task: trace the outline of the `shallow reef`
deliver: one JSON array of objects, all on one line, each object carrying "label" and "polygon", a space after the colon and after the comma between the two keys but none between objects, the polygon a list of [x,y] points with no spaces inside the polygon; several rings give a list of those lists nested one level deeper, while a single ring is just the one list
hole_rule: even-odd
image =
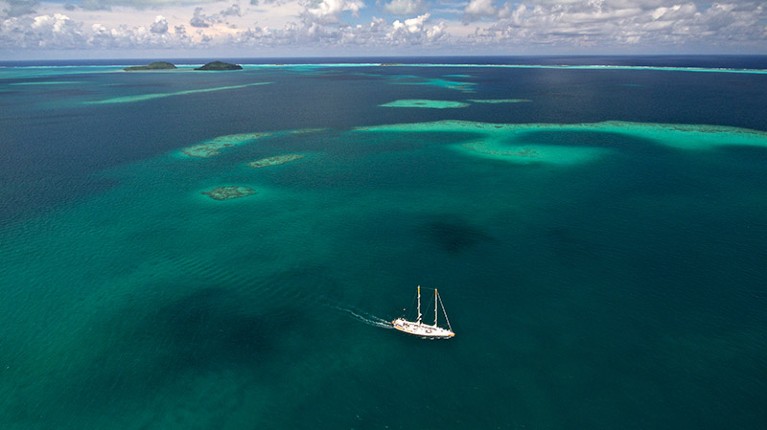
[{"label": "shallow reef", "polygon": [[[454,143],[449,147],[463,154],[521,164],[541,163],[563,165],[573,165],[593,161],[615,150],[622,140],[637,139],[647,143],[682,150],[706,151],[729,146],[735,148],[767,148],[767,132],[723,126],[643,123],[616,121],[574,124],[504,124],[449,120],[435,122],[387,125],[356,128],[360,132],[401,132],[424,133],[442,132],[447,133],[471,133],[472,138]],[[578,141],[587,134],[591,137],[585,142]]]},{"label": "shallow reef", "polygon": [[221,201],[235,199],[249,196],[257,193],[254,189],[244,186],[221,186],[208,191],[201,192],[212,199]]},{"label": "shallow reef", "polygon": [[401,100],[398,100],[380,105],[382,107],[409,108],[430,108],[434,109],[457,108],[461,108],[470,106],[466,103],[454,101],[437,100],[415,99],[405,99]]},{"label": "shallow reef", "polygon": [[303,158],[305,156],[298,154],[287,154],[271,157],[261,159],[248,163],[249,166],[255,168],[260,168],[279,165],[283,164]]},{"label": "shallow reef", "polygon": [[183,153],[188,156],[198,158],[208,158],[216,156],[220,154],[221,150],[251,142],[252,141],[269,135],[269,133],[246,133],[239,134],[220,136],[202,143],[182,149]]},{"label": "shallow reef", "polygon": [[496,104],[517,103],[525,103],[532,102],[532,100],[526,99],[469,99],[468,101],[472,103],[479,104]]}]

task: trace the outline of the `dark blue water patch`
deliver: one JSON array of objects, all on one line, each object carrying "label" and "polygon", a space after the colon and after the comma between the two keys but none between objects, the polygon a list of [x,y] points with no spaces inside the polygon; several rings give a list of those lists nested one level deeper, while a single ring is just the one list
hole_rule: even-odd
[{"label": "dark blue water patch", "polygon": [[113,89],[121,92],[126,89],[139,89],[138,93],[142,94],[146,92],[173,92],[174,89],[180,89],[179,87],[175,87],[171,82],[157,82],[154,80],[140,80],[113,84],[109,84],[110,89]]},{"label": "dark blue water patch", "polygon": [[736,75],[701,73],[674,73],[659,71],[631,71],[538,69],[526,70],[487,69],[475,75],[476,93],[466,98],[487,99],[528,99],[532,102],[510,106],[475,105],[465,114],[473,120],[482,115],[489,122],[532,123],[574,123],[613,120],[666,123],[711,124],[726,125],[765,130],[763,119],[754,114],[760,110],[758,101],[767,96],[764,83],[766,77],[762,75]]},{"label": "dark blue water patch", "polygon": [[308,324],[298,309],[281,307],[255,312],[243,298],[223,287],[192,288],[188,294],[166,300],[151,301],[140,297],[123,302],[123,308],[94,328],[90,344],[95,348],[90,362],[76,363],[48,381],[50,389],[42,398],[33,399],[19,398],[14,401],[38,405],[33,409],[20,407],[16,420],[31,425],[42,422],[57,426],[87,425],[93,420],[101,420],[119,412],[137,412],[152,407],[155,397],[171,390],[177,390],[208,374],[229,371],[241,372],[242,378],[271,378],[268,370],[280,354],[282,339]]},{"label": "dark blue water patch", "polygon": [[[211,367],[251,364],[266,360],[272,354],[281,332],[289,332],[289,325],[298,323],[300,316],[296,310],[286,312],[282,309],[276,313],[281,316],[276,318],[265,315],[254,315],[237,295],[222,288],[208,287],[193,291],[189,294],[161,305],[152,310],[144,309],[145,315],[125,335],[124,340],[131,344],[133,339],[140,339],[141,343],[156,341],[164,349],[162,353],[169,361],[164,367],[173,367],[175,372],[186,372],[189,367],[203,372]],[[138,309],[128,309],[125,314],[115,316],[115,321],[126,321],[128,315],[142,315]]]},{"label": "dark blue water patch", "polygon": [[741,145],[726,145],[716,149],[720,154],[724,154],[748,165],[752,165],[755,164],[763,166],[767,163],[767,147],[761,147]]},{"label": "dark blue water patch", "polygon": [[[608,271],[626,264],[623,274],[633,273],[647,283],[642,294],[649,294],[648,301],[655,303],[659,295],[669,307],[667,317],[674,319],[673,306],[690,307],[704,313],[727,315],[728,309],[740,308],[749,319],[762,320],[752,301],[754,291],[760,291],[765,275],[759,268],[760,243],[767,240],[764,218],[766,207],[735,190],[762,190],[767,180],[763,173],[743,172],[736,164],[723,169],[721,164],[714,166],[715,154],[640,159],[623,163],[605,163],[592,173],[583,171],[560,187],[564,203],[552,207],[541,215],[541,220],[551,224],[550,233],[540,238],[552,242],[552,249],[561,261],[588,266],[600,260]],[[587,183],[602,183],[598,189],[591,188]]]},{"label": "dark blue water patch", "polygon": [[450,254],[458,254],[477,246],[485,242],[490,242],[494,240],[492,236],[481,228],[470,223],[458,216],[443,215],[421,224],[416,228],[415,235],[424,238],[426,241],[434,243],[440,249]]},{"label": "dark blue water patch", "polygon": [[380,82],[382,74],[376,73],[376,69],[370,68],[371,69],[362,68],[361,70],[354,72],[348,70],[334,69],[327,70],[321,73],[319,72],[314,72],[313,75],[318,76],[319,79],[326,81],[331,81],[350,82],[354,81],[375,82]]}]

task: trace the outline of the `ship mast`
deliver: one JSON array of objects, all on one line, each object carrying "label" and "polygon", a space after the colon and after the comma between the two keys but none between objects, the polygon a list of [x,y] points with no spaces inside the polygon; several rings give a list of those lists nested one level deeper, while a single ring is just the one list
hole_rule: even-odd
[{"label": "ship mast", "polygon": [[420,285],[418,285],[417,290],[417,323],[420,324],[422,316],[421,311],[421,300]]},{"label": "ship mast", "polygon": [[434,293],[435,297],[434,295],[435,308],[434,315],[435,316],[434,327],[437,327],[437,323],[438,313],[437,309],[438,295],[437,289],[435,287]]}]

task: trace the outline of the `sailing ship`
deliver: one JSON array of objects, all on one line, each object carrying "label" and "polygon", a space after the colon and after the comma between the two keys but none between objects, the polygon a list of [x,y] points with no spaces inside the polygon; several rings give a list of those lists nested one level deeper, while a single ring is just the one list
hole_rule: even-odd
[{"label": "sailing ship", "polygon": [[[448,339],[455,336],[451,326],[441,299],[436,288],[434,291],[434,325],[426,324],[422,321],[421,304],[421,290],[420,285],[417,288],[417,317],[416,321],[410,321],[402,317],[396,319],[392,321],[393,327],[400,331],[426,339]],[[448,328],[438,327],[438,304],[440,305]]]}]

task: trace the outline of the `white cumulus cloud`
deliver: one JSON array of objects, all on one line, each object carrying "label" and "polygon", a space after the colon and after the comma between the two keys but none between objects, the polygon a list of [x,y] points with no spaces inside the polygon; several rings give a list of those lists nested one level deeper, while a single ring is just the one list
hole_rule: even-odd
[{"label": "white cumulus cloud", "polygon": [[342,12],[350,12],[355,15],[366,6],[362,0],[309,0],[304,3],[305,11],[305,15],[309,21],[320,23],[335,23],[339,21],[339,17]]},{"label": "white cumulus cloud", "polygon": [[[764,3],[748,1],[699,5],[690,1],[672,4],[657,0],[619,0],[559,1],[540,0],[518,3],[508,2],[497,10],[495,22],[488,26],[476,28],[475,41],[488,45],[511,44],[584,48],[595,47],[616,47],[642,44],[649,47],[680,46],[708,43],[718,47],[738,40],[745,41],[749,40],[767,42],[759,33],[759,22],[765,19]],[[471,5],[476,3],[476,12],[490,13],[492,9],[479,6],[490,4],[488,0],[472,0],[466,10],[467,14]]]},{"label": "white cumulus cloud", "polygon": [[360,48],[356,52],[372,54],[405,52],[412,47],[439,47],[443,52],[524,53],[598,52],[710,52],[767,53],[767,3],[763,0],[722,0],[718,2],[653,0],[82,0],[0,0],[0,58],[9,58],[7,53],[100,48],[109,49],[111,55],[123,55],[112,49],[139,50],[164,48],[184,50],[220,48],[249,55],[258,53],[252,48],[280,48],[283,53],[294,54],[298,48],[311,53],[348,54],[347,48]]},{"label": "white cumulus cloud", "polygon": [[150,27],[150,32],[157,34],[164,34],[168,32],[169,27],[168,22],[166,18],[160,15],[158,15],[155,20]]},{"label": "white cumulus cloud", "polygon": [[194,14],[189,23],[192,27],[201,28],[206,28],[211,26],[215,21],[214,17],[210,17],[204,13],[202,7],[198,7],[194,9]]},{"label": "white cumulus cloud", "polygon": [[470,0],[469,4],[465,7],[464,12],[468,16],[473,18],[482,17],[489,17],[497,15],[497,10],[493,4],[493,0]]},{"label": "white cumulus cloud", "polygon": [[423,0],[392,0],[384,5],[384,9],[390,13],[397,15],[412,15],[421,12],[425,10],[425,5]]},{"label": "white cumulus cloud", "polygon": [[403,21],[397,20],[392,23],[390,31],[387,34],[387,38],[392,42],[396,44],[418,44],[434,42],[445,36],[445,28],[444,23],[440,23],[433,25],[426,24],[431,15],[427,13],[410,19],[407,19]]}]

